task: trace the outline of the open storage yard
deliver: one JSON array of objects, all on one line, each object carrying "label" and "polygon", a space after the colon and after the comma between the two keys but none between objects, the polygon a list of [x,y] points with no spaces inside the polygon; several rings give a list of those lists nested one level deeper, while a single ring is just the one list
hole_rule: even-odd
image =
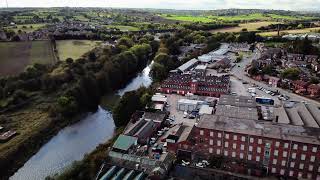
[{"label": "open storage yard", "polygon": [[65,60],[68,58],[77,59],[81,57],[82,55],[91,50],[96,46],[98,45],[100,41],[81,40],[61,40],[57,41],[57,47],[60,60]]},{"label": "open storage yard", "polygon": [[37,63],[46,64],[53,63],[55,59],[54,56],[50,41],[30,41],[26,42],[0,42],[0,75],[14,75],[19,73],[23,71],[27,65]]}]

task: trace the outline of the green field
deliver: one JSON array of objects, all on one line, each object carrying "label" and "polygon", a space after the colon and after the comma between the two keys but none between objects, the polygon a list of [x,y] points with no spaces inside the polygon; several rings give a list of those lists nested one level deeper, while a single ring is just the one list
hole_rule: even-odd
[{"label": "green field", "polygon": [[19,73],[23,71],[25,67],[31,64],[36,63],[46,64],[53,63],[55,61],[50,41],[30,41],[26,42],[0,42],[0,76],[7,75],[14,75]]},{"label": "green field", "polygon": [[141,30],[139,28],[131,26],[117,25],[105,25],[105,27],[109,29],[114,28],[116,28],[120,30],[121,31],[136,31]]},{"label": "green field", "polygon": [[194,22],[201,22],[205,23],[214,21],[213,19],[208,17],[202,16],[188,16],[172,15],[168,15],[164,14],[166,15],[162,15],[160,16],[166,19],[179,21]]},{"label": "green field", "polygon": [[243,30],[241,29],[247,29],[249,31],[257,31],[258,29],[259,28],[263,26],[267,26],[271,24],[277,24],[277,22],[261,21],[263,22],[246,23],[239,24],[239,26],[235,27],[226,28],[216,29],[209,32],[215,33],[218,32],[239,32]]},{"label": "green field", "polygon": [[[280,31],[280,34],[299,34],[308,33],[316,31],[319,31],[320,29],[320,27],[315,27],[317,28],[307,28],[303,29],[289,30]],[[276,31],[273,31],[269,32],[265,32],[259,33],[259,35],[264,36],[277,36],[278,32]]]},{"label": "green field", "polygon": [[159,15],[162,17],[166,19],[181,21],[192,22],[204,22],[204,23],[216,21],[234,22],[235,21],[273,21],[278,20],[276,21],[286,20],[290,21],[295,20],[303,20],[312,19],[312,17],[298,16],[299,17],[293,16],[280,15],[274,14],[269,14],[255,13],[253,14],[244,15],[228,16],[186,16],[166,14]]},{"label": "green field", "polygon": [[77,59],[81,57],[82,55],[91,50],[101,42],[101,41],[80,40],[79,40],[60,40],[55,42],[57,42],[57,47],[60,60],[65,60],[68,58]]},{"label": "green field", "polygon": [[17,32],[20,30],[24,32],[28,32],[26,33],[32,32],[41,28],[45,26],[47,24],[25,24],[21,25],[16,25],[16,27],[6,27],[6,29],[9,29],[14,31]]}]

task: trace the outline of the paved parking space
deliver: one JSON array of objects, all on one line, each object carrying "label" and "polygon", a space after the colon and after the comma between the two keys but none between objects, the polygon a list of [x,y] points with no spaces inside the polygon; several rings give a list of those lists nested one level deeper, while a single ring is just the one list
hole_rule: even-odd
[{"label": "paved parking space", "polygon": [[189,126],[193,126],[196,121],[195,119],[190,119],[182,117],[184,116],[184,112],[182,111],[178,111],[177,108],[177,104],[180,99],[188,99],[188,97],[175,94],[166,94],[168,98],[168,104],[170,105],[168,109],[169,109],[170,115],[170,117],[174,117],[175,121],[174,120],[173,124],[179,124],[183,123],[185,125]]}]

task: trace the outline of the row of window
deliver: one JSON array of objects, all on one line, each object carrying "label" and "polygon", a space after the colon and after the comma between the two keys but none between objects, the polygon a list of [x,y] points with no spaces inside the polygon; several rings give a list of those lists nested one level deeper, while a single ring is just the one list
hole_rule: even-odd
[{"label": "row of window", "polygon": [[[303,151],[307,151],[308,150],[308,146],[307,145],[303,145],[302,148]],[[293,144],[293,145],[292,149],[297,150],[299,146],[298,144]],[[250,137],[249,140],[250,143],[254,143],[255,139],[254,137]],[[231,139],[230,134],[226,133],[225,135],[225,139]],[[284,143],[283,147],[286,149],[289,148],[289,143]],[[246,137],[245,136],[241,136],[241,141],[244,142],[246,141]],[[317,151],[317,147],[312,147],[312,152],[316,153]],[[275,143],[275,147],[279,147],[280,146],[280,142],[278,141],[276,142]],[[233,140],[238,140],[238,135],[233,135]],[[262,144],[263,142],[261,138],[258,138],[258,144]],[[217,133],[217,137],[220,138],[222,138],[222,133]],[[210,133],[210,137],[212,137],[214,136],[214,132],[211,131]],[[204,135],[204,131],[202,130],[200,130],[200,135]],[[275,155],[278,155],[278,150],[275,150]],[[210,145],[213,145],[213,143],[210,143]],[[220,146],[219,144],[218,146]]]}]

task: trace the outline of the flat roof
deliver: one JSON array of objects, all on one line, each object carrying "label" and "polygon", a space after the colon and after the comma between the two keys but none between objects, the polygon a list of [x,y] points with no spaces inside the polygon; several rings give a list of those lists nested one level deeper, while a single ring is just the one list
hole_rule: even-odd
[{"label": "flat roof", "polygon": [[113,149],[114,148],[122,150],[127,151],[131,146],[136,144],[138,139],[135,137],[124,135],[121,134],[117,139],[113,145]]},{"label": "flat roof", "polygon": [[179,67],[177,69],[183,72],[187,70],[196,63],[198,62],[198,60],[194,58],[195,59],[192,59],[185,63]]},{"label": "flat roof", "polygon": [[320,145],[319,136],[320,138],[320,132],[318,128],[307,127],[290,125],[284,124],[274,124],[271,122],[255,120],[243,119],[223,116],[211,115],[201,115],[199,122],[195,126],[199,128],[211,129],[236,133],[245,134],[264,137],[271,138],[286,140]]},{"label": "flat roof", "polygon": [[144,116],[143,117],[145,120],[150,121],[148,120],[153,120],[154,122],[161,123],[165,118],[167,114],[164,112],[145,112]]},{"label": "flat roof", "polygon": [[156,95],[152,96],[151,100],[154,101],[163,102],[167,102],[167,97],[159,95]]},{"label": "flat roof", "polygon": [[197,70],[206,70],[207,66],[205,65],[198,65],[194,68]]},{"label": "flat roof", "polygon": [[242,107],[226,105],[217,105],[215,114],[218,115],[231,117],[247,119],[251,119],[258,120],[258,115],[257,108],[255,107]]},{"label": "flat roof", "polygon": [[199,113],[200,115],[205,114],[212,114],[213,110],[213,107],[211,107],[208,105],[202,105],[200,108]]},{"label": "flat roof", "polygon": [[241,107],[252,107],[252,108],[257,106],[256,103],[255,99],[253,97],[245,96],[241,96],[225,95],[221,95],[218,102],[219,105],[229,105]]},{"label": "flat roof", "polygon": [[202,101],[195,100],[185,99],[179,99],[178,103],[188,104],[199,105],[197,104],[204,102]]}]

